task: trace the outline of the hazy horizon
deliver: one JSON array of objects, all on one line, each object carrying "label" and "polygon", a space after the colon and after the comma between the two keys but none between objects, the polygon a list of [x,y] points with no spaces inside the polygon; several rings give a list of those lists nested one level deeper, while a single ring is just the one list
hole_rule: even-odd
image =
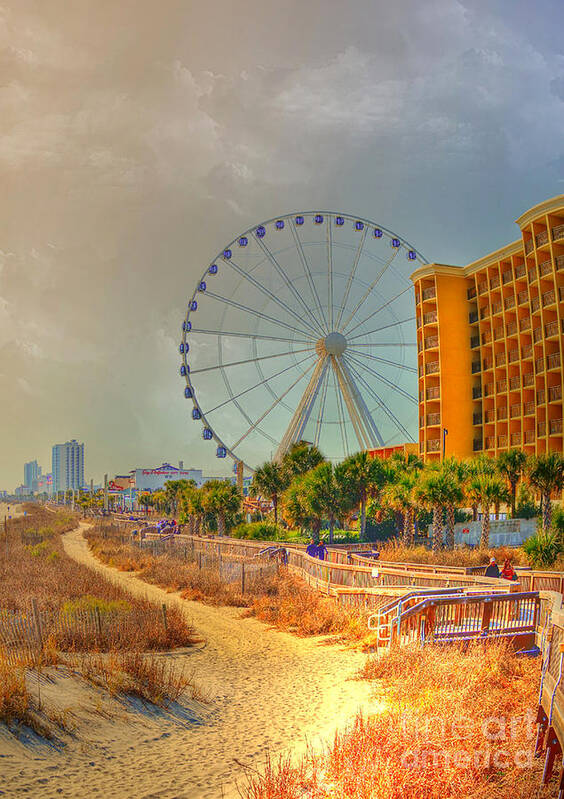
[{"label": "hazy horizon", "polygon": [[77,0],[71,4],[56,0],[40,7],[31,0],[0,2],[2,53],[0,172],[2,179],[0,257],[0,413],[2,419],[0,489],[11,490],[22,482],[24,462],[37,459],[45,472],[51,469],[51,445],[74,438],[84,442],[87,481],[167,462],[228,474],[231,462],[220,462],[189,415],[178,370],[182,318],[197,280],[218,251],[242,231],[270,217],[304,209],[327,208],[373,219],[409,240],[430,261],[463,265],[519,237],[514,218],[538,202],[564,192],[564,8],[557,0],[526,3],[503,1],[401,0],[393,5],[360,0],[349,3],[210,2]]}]

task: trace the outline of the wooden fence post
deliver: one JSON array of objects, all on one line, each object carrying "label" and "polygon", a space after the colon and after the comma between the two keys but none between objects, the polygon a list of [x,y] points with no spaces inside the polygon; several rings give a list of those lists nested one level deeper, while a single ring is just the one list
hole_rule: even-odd
[{"label": "wooden fence post", "polygon": [[98,637],[101,637],[102,632],[101,623],[101,618],[100,611],[98,606],[95,606],[94,610],[95,614],[95,620],[96,630]]},{"label": "wooden fence post", "polygon": [[163,623],[165,631],[168,631],[167,612],[167,607],[165,603],[163,603],[161,609],[162,609],[162,613]]},{"label": "wooden fence post", "polygon": [[31,601],[35,629],[38,642],[39,648],[41,648],[43,644],[42,636],[41,619],[37,601],[34,597]]},{"label": "wooden fence post", "polygon": [[200,551],[198,554],[198,565],[200,571],[202,567],[202,554]]},{"label": "wooden fence post", "polygon": [[241,594],[245,594],[245,563],[241,563]]}]

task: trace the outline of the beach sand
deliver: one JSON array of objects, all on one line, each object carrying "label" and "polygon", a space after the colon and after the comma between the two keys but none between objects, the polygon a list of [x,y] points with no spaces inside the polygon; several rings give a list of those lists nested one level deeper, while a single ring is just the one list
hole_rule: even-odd
[{"label": "beach sand", "polygon": [[58,676],[49,689],[59,705],[78,721],[75,737],[68,739],[62,749],[8,741],[5,733],[0,741],[0,790],[10,797],[111,797],[213,799],[240,797],[237,784],[244,785],[244,772],[237,761],[259,770],[268,753],[276,757],[280,753],[298,755],[310,745],[319,746],[330,741],[336,729],[342,728],[361,709],[368,715],[382,707],[369,683],[352,679],[365,662],[366,655],[328,643],[322,638],[301,638],[273,629],[253,618],[241,618],[241,609],[209,606],[186,600],[143,582],[132,573],[120,572],[99,562],[90,552],[82,535],[84,524],[62,537],[69,556],[111,577],[130,592],[160,603],[178,604],[206,643],[199,647],[164,655],[187,667],[211,701],[205,704],[189,700],[167,712],[107,699],[75,678]]}]

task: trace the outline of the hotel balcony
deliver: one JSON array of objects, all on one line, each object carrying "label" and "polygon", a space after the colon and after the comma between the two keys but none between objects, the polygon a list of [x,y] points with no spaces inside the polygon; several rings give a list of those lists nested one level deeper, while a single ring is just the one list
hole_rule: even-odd
[{"label": "hotel balcony", "polygon": [[510,282],[511,282],[513,276],[511,270],[508,270],[502,273],[502,282],[504,285]]},{"label": "hotel balcony", "polygon": [[555,265],[557,270],[559,270],[564,269],[564,255],[560,255],[555,258]]},{"label": "hotel balcony", "polygon": [[522,352],[522,358],[525,359],[532,357],[532,347],[530,346],[524,346]]},{"label": "hotel balcony", "polygon": [[511,446],[516,446],[521,444],[521,434],[517,432],[516,433],[512,433],[510,437]]},{"label": "hotel balcony", "polygon": [[538,406],[539,405],[543,405],[545,402],[546,395],[545,394],[545,390],[543,389],[538,389],[536,397]]},{"label": "hotel balcony", "polygon": [[530,254],[532,252],[534,244],[532,238],[527,240],[524,243],[524,250],[526,255]]},{"label": "hotel balcony", "polygon": [[473,417],[473,425],[481,425],[482,423],[482,414],[480,413],[474,413],[472,419]]},{"label": "hotel balcony", "polygon": [[472,350],[480,345],[480,340],[479,336],[475,336],[470,338],[470,346]]},{"label": "hotel balcony", "polygon": [[504,333],[502,325],[498,327],[493,330],[493,336],[496,341],[504,337]]},{"label": "hotel balcony", "polygon": [[486,423],[491,423],[495,421],[495,411],[491,409],[486,411],[484,415],[484,419]]},{"label": "hotel balcony", "polygon": [[485,440],[485,448],[488,449],[494,449],[495,445],[495,437],[493,436],[487,436]]},{"label": "hotel balcony", "polygon": [[520,390],[521,385],[519,376],[514,376],[510,378],[509,383],[509,387],[511,391],[516,391]]},{"label": "hotel balcony", "polygon": [[556,320],[546,324],[545,329],[545,334],[546,338],[550,338],[554,336],[559,336],[560,332],[558,323]]},{"label": "hotel balcony", "polygon": [[560,364],[561,362],[559,353],[554,353],[547,356],[547,369],[550,370],[560,368]]},{"label": "hotel balcony", "polygon": [[472,388],[472,398],[474,399],[478,399],[482,397],[482,391],[481,387],[477,386]]},{"label": "hotel balcony", "polygon": [[510,418],[516,418],[520,417],[521,413],[521,405],[519,404],[513,404],[510,408]]},{"label": "hotel balcony", "polygon": [[507,447],[508,443],[508,439],[506,435],[502,435],[497,437],[497,443],[498,447]]},{"label": "hotel balcony", "polygon": [[524,431],[524,443],[527,444],[533,444],[535,441],[535,434],[534,430]]},{"label": "hotel balcony", "polygon": [[559,240],[564,238],[564,223],[553,228],[552,229],[552,237],[554,241]]},{"label": "hotel balcony", "polygon": [[521,305],[528,302],[528,291],[526,290],[521,290],[523,291],[519,292],[517,296],[518,304]]},{"label": "hotel balcony", "polygon": [[520,330],[523,331],[529,330],[531,327],[531,321],[530,317],[525,317],[521,319],[519,326]]},{"label": "hotel balcony", "polygon": [[519,360],[519,353],[517,349],[514,349],[509,351],[508,356],[508,361],[509,363],[513,363]]},{"label": "hotel balcony", "polygon": [[425,325],[435,323],[437,322],[438,316],[436,311],[432,311],[423,315],[423,322]]},{"label": "hotel balcony", "polygon": [[483,448],[483,441],[480,439],[474,439],[473,442],[473,450],[474,452],[481,451]]},{"label": "hotel balcony", "polygon": [[535,240],[537,248],[538,247],[540,247],[547,243],[548,243],[548,232],[546,231],[541,231],[540,233],[535,236]]},{"label": "hotel balcony", "polygon": [[524,404],[524,415],[527,416],[534,415],[535,413],[535,403],[530,401]]},{"label": "hotel balcony", "polygon": [[434,361],[427,364],[426,363],[425,370],[425,374],[427,375],[431,374],[435,374],[439,372],[439,368],[440,366],[439,361]]},{"label": "hotel balcony", "polygon": [[524,264],[521,264],[515,267],[515,278],[518,279],[524,277],[526,272],[526,268]]},{"label": "hotel balcony", "polygon": [[501,407],[497,409],[497,418],[502,421],[507,419],[508,414],[507,409],[507,407]]},{"label": "hotel balcony", "polygon": [[558,435],[562,434],[562,419],[555,419],[549,421],[549,433],[553,435]]},{"label": "hotel balcony", "polygon": [[530,302],[531,310],[533,312],[537,311],[540,307],[540,298],[537,296],[531,299],[531,304]]},{"label": "hotel balcony", "polygon": [[440,390],[438,386],[433,386],[435,387],[431,387],[427,388],[426,393],[426,399],[428,400],[439,399],[440,397]]},{"label": "hotel balcony", "polygon": [[554,402],[558,401],[562,399],[562,387],[559,385],[553,386],[548,389],[549,402]]},{"label": "hotel balcony", "polygon": [[525,372],[523,375],[523,386],[525,387],[529,387],[533,385],[534,383],[534,374],[531,370],[530,372]]},{"label": "hotel balcony", "polygon": [[430,336],[426,338],[425,339],[425,349],[432,349],[437,348],[439,344],[439,340],[438,336]]},{"label": "hotel balcony", "polygon": [[536,267],[532,267],[528,272],[528,279],[530,283],[534,282],[537,278],[537,274]]},{"label": "hotel balcony", "polygon": [[492,290],[500,286],[500,279],[498,275],[491,277],[490,284],[490,289]]},{"label": "hotel balcony", "polygon": [[423,301],[430,300],[428,299],[436,298],[436,288],[434,287],[428,287],[422,291],[422,297]]},{"label": "hotel balcony", "polygon": [[427,414],[427,426],[439,426],[440,424],[440,414],[438,413]]},{"label": "hotel balcony", "polygon": [[543,308],[556,302],[555,290],[551,290],[542,294],[542,300]]},{"label": "hotel balcony", "polygon": [[540,421],[537,426],[537,432],[539,436],[545,436],[546,434],[546,422],[544,421]]},{"label": "hotel balcony", "polygon": [[492,305],[492,315],[495,315],[501,313],[503,309],[502,303],[501,302],[497,302]]},{"label": "hotel balcony", "polygon": [[533,337],[533,342],[538,343],[542,338],[542,326],[538,326],[534,328],[533,329],[532,333]]},{"label": "hotel balcony", "polygon": [[471,311],[469,314],[469,323],[472,324],[476,323],[478,320],[478,311]]},{"label": "hotel balcony", "polygon": [[429,452],[439,452],[440,450],[440,439],[432,439],[427,441],[426,451]]},{"label": "hotel balcony", "polygon": [[470,300],[475,298],[477,293],[475,287],[469,287],[467,291],[467,299]]},{"label": "hotel balcony", "polygon": [[495,360],[496,366],[500,366],[505,365],[506,361],[506,355],[504,352],[500,352],[502,353],[498,353],[495,357]]},{"label": "hotel balcony", "polygon": [[484,282],[479,283],[477,287],[477,294],[481,294],[487,291],[488,286],[486,281],[482,281]]},{"label": "hotel balcony", "polygon": [[507,381],[508,380],[504,379],[499,381],[496,384],[496,389],[497,393],[503,393],[507,391],[507,385],[508,387]]},{"label": "hotel balcony", "polygon": [[[471,365],[471,370],[472,374],[475,374],[481,371],[481,364],[478,360],[477,362],[473,362]],[[487,359],[484,359],[484,369],[487,369],[486,363]]]},{"label": "hotel balcony", "polygon": [[547,276],[552,274],[552,260],[548,259],[539,264],[539,273],[541,277]]}]

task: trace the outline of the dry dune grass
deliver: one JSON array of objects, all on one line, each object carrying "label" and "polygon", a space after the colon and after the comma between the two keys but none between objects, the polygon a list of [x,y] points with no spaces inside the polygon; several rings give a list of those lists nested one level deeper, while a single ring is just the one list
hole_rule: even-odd
[{"label": "dry dune grass", "polygon": [[542,764],[532,756],[539,662],[517,658],[503,645],[472,647],[466,654],[453,648],[397,649],[366,666],[362,677],[381,680],[384,690],[385,707],[380,714],[370,717],[358,716],[351,726],[337,734],[329,751],[317,755],[311,753],[296,766],[284,761],[268,765],[263,775],[250,777],[244,796],[248,799],[321,799],[332,795],[352,799],[432,799],[464,796],[473,799],[526,799],[537,792]]},{"label": "dry dune grass", "polygon": [[443,565],[448,566],[479,566],[486,565],[489,561],[490,557],[494,556],[499,564],[503,562],[508,557],[514,565],[528,565],[527,557],[521,549],[495,548],[491,549],[475,548],[458,548],[454,550],[441,550],[436,553],[423,546],[413,546],[409,547],[395,539],[385,542],[380,549],[380,560],[385,561]]}]

